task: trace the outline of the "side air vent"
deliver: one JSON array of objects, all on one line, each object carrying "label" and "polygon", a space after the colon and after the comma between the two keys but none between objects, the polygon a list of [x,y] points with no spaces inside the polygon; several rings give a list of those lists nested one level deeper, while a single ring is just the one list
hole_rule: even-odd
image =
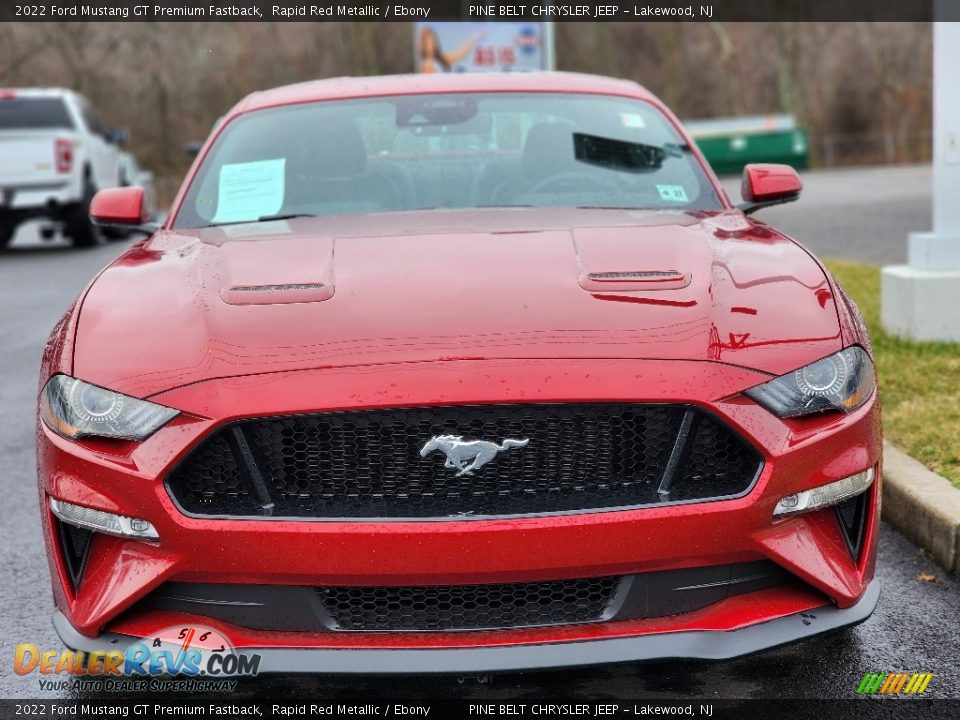
[{"label": "side air vent", "polygon": [[866,520],[870,490],[868,489],[861,494],[837,504],[835,508],[840,527],[850,553],[854,560],[859,560],[860,553],[866,528]]},{"label": "side air vent", "polygon": [[59,536],[63,557],[72,585],[76,590],[82,578],[94,533],[89,530],[77,527],[55,520]]}]

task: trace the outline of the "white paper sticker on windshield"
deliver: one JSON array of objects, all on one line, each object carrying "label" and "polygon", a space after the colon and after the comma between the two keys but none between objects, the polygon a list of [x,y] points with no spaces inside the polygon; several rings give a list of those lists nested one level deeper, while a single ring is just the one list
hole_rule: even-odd
[{"label": "white paper sticker on windshield", "polygon": [[285,158],[224,165],[220,172],[217,210],[212,222],[222,223],[253,220],[263,216],[277,214],[282,206],[284,197],[285,175]]},{"label": "white paper sticker on windshield", "polygon": [[621,121],[623,126],[629,128],[645,128],[646,126],[643,116],[635,113],[620,113]]},{"label": "white paper sticker on windshield", "polygon": [[687,202],[688,198],[683,186],[675,185],[657,184],[657,189],[662,200],[674,202]]}]

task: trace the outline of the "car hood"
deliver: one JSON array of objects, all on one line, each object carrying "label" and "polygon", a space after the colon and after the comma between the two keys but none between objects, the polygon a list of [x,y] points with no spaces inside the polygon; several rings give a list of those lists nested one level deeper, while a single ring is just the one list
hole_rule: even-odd
[{"label": "car hood", "polygon": [[126,253],[100,275],[83,301],[75,346],[74,375],[138,397],[212,378],[300,369],[473,358],[628,358],[718,361],[780,375],[842,347],[835,300],[822,268],[800,245],[736,212],[707,215],[610,210],[504,209],[399,213],[349,218],[314,218],[183,231],[162,231]]}]

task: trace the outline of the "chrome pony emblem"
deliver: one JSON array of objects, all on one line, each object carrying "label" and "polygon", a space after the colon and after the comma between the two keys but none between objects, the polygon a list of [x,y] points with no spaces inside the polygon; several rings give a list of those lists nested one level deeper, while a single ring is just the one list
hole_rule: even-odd
[{"label": "chrome pony emblem", "polygon": [[499,453],[516,448],[523,448],[529,443],[529,439],[506,439],[499,445],[493,442],[478,440],[464,441],[462,436],[448,435],[439,435],[432,438],[426,443],[420,451],[421,457],[425,457],[438,449],[446,455],[445,468],[455,468],[459,471],[456,476],[470,475],[474,471],[496,458]]}]

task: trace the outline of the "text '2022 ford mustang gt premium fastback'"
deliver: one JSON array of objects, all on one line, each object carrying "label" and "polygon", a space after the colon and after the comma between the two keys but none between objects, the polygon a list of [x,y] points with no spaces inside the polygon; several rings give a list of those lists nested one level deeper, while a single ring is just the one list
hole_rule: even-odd
[{"label": "text '2022 ford mustang gt premium fastback'", "polygon": [[[204,628],[241,655],[260,656],[260,672],[481,672],[673,657],[727,658],[864,621],[878,600],[874,579],[880,488],[880,422],[870,345],[854,305],[814,256],[750,212],[798,197],[801,182],[789,167],[747,166],[741,206],[733,206],[676,118],[643,88],[625,81],[559,74],[331,79],[252,94],[226,115],[201,151],[164,226],[102,271],[56,328],[43,359],[39,401],[39,491],[61,638],[73,649],[111,649],[179,627]],[[100,192],[91,210],[99,223],[136,224],[143,216],[141,192],[128,187]]]}]

